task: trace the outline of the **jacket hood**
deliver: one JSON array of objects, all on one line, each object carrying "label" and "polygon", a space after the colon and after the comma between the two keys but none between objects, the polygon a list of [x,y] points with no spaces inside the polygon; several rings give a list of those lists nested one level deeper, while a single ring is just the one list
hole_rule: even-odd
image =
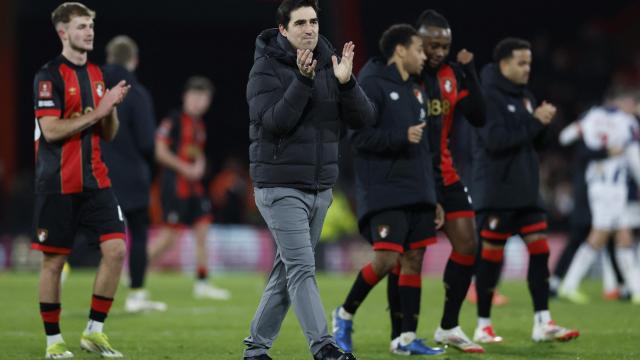
[{"label": "jacket hood", "polygon": [[490,63],[483,68],[481,72],[481,80],[482,84],[486,87],[493,87],[497,88],[502,91],[513,94],[518,95],[523,94],[526,88],[526,85],[519,85],[512,82],[505,77],[500,73],[498,65],[495,63]]},{"label": "jacket hood", "polygon": [[[254,61],[264,57],[273,57],[289,65],[296,66],[296,51],[286,38],[282,36],[277,28],[271,28],[261,32],[256,39],[256,44],[254,56]],[[331,56],[335,54],[335,49],[325,37],[319,34],[318,43],[314,51],[314,57],[318,62],[318,68],[331,64]]]},{"label": "jacket hood", "polygon": [[395,83],[402,84],[407,81],[403,80],[395,64],[387,64],[387,61],[383,58],[378,56],[370,59],[364,66],[359,73],[359,78],[361,82],[370,77],[383,78],[387,80]]}]

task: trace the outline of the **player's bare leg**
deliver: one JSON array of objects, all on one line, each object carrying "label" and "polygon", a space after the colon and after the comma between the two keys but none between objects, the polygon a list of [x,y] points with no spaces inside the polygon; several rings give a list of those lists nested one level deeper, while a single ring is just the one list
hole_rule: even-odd
[{"label": "player's bare leg", "polygon": [[476,237],[475,222],[473,218],[463,218],[450,219],[445,223],[443,229],[453,248],[452,252],[446,266],[443,277],[445,289],[445,300],[443,314],[440,325],[435,331],[434,338],[436,342],[453,346],[465,352],[484,352],[483,348],[469,339],[459,325],[459,313],[470,285],[474,267],[477,246]]},{"label": "player's bare leg", "polygon": [[149,246],[149,264],[153,264],[155,262],[165,254],[176,242],[180,235],[180,230],[176,228],[165,226],[159,232],[155,241],[152,242]]},{"label": "player's bare leg", "polygon": [[209,282],[208,277],[208,264],[207,243],[207,239],[210,223],[208,220],[203,220],[195,223],[193,230],[195,240],[196,252],[195,250],[196,257],[197,279],[194,288],[194,296],[197,298],[204,298],[222,300],[226,300],[230,299],[231,295],[228,290],[216,287]]}]

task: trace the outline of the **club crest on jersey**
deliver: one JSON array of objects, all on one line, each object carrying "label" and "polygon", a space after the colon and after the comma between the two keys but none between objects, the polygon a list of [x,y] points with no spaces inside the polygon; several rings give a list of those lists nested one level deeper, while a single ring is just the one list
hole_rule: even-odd
[{"label": "club crest on jersey", "polygon": [[512,113],[515,113],[516,112],[516,108],[515,105],[512,104],[508,104],[507,106],[507,110]]},{"label": "club crest on jersey", "polygon": [[105,92],[105,86],[103,82],[99,81],[95,82],[94,83],[96,93],[100,98],[103,97],[103,96]]},{"label": "club crest on jersey", "polygon": [[394,91],[389,94],[389,95],[392,100],[397,101],[399,98],[399,94],[396,92]]},{"label": "club crest on jersey", "polygon": [[388,225],[381,225],[379,226],[378,227],[378,233],[381,239],[385,239],[389,234],[390,230],[390,226]]},{"label": "club crest on jersey", "polygon": [[444,88],[447,93],[451,93],[453,89],[453,86],[451,80],[447,79],[446,79],[443,86]]},{"label": "club crest on jersey", "polygon": [[52,92],[52,82],[50,81],[39,81],[38,86],[38,92],[39,98],[44,99],[49,99],[53,97]]},{"label": "club crest on jersey", "polygon": [[48,237],[48,231],[49,230],[40,228],[40,229],[37,230],[37,238],[40,243],[43,243]]},{"label": "club crest on jersey", "polygon": [[488,224],[490,229],[495,231],[499,224],[499,220],[497,217],[493,216],[489,218]]},{"label": "club crest on jersey", "polygon": [[528,112],[532,114],[533,112],[533,107],[531,102],[528,98],[524,98],[526,99],[523,99],[524,105]]},{"label": "club crest on jersey", "polygon": [[414,89],[414,94],[416,98],[420,104],[423,104],[424,102],[423,98],[422,93],[419,89]]}]

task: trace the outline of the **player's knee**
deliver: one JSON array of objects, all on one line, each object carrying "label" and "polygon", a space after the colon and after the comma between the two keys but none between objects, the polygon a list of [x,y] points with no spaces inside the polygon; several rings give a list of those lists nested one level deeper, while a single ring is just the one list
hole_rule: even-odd
[{"label": "player's knee", "polygon": [[63,268],[66,261],[66,256],[62,255],[54,254],[45,254],[43,257],[42,270],[53,274],[57,274],[61,273]]},{"label": "player's knee", "polygon": [[124,242],[116,240],[107,245],[103,247],[103,257],[107,260],[111,262],[123,262],[125,258],[126,254],[126,246]]},{"label": "player's knee", "polygon": [[423,247],[419,249],[414,249],[403,254],[401,261],[402,271],[404,273],[416,274],[421,272],[422,266],[422,262],[425,250]]},{"label": "player's knee", "polygon": [[388,273],[397,265],[400,255],[399,253],[390,251],[376,251],[372,265],[374,267],[374,271],[379,275]]},{"label": "player's knee", "polygon": [[472,256],[476,254],[477,244],[474,235],[462,237],[461,236],[460,240],[453,244],[453,247],[456,252],[462,255]]}]

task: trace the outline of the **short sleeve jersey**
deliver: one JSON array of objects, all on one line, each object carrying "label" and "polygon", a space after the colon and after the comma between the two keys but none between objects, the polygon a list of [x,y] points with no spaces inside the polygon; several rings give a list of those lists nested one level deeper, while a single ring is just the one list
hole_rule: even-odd
[{"label": "short sleeve jersey", "polygon": [[34,79],[34,106],[36,122],[35,127],[35,193],[71,194],[111,187],[107,166],[103,162],[101,151],[100,124],[96,124],[63,140],[48,142],[41,133],[39,120],[43,117],[51,116],[59,118],[54,121],[65,121],[93,111],[106,91],[102,73],[99,67],[91,63],[80,66],[75,65],[61,55],[40,68]]}]

